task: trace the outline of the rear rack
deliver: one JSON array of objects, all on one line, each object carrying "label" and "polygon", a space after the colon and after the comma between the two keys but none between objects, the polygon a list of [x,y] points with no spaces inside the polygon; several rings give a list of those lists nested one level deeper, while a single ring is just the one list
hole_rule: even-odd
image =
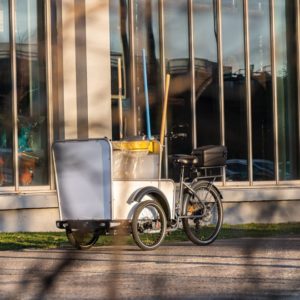
[{"label": "rear rack", "polygon": [[191,169],[191,177],[193,178],[197,177],[199,179],[213,179],[214,182],[217,178],[222,178],[225,173],[225,171],[226,165],[222,165],[220,166],[196,166]]}]

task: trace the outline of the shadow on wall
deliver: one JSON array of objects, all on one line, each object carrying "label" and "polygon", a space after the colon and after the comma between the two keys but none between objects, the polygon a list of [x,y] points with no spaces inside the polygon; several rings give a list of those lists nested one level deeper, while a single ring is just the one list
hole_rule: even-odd
[{"label": "shadow on wall", "polygon": [[271,200],[266,201],[257,201],[229,203],[227,202],[223,203],[224,209],[224,223],[229,224],[236,224],[259,223],[278,223],[295,222],[299,222],[299,217],[300,205],[299,201],[295,200],[285,201]]},{"label": "shadow on wall", "polygon": [[57,206],[52,208],[45,208],[31,209],[27,208],[23,209],[18,209],[0,210],[0,232],[50,232],[48,231],[54,232],[59,230],[55,227],[55,223],[59,218],[59,214]]}]

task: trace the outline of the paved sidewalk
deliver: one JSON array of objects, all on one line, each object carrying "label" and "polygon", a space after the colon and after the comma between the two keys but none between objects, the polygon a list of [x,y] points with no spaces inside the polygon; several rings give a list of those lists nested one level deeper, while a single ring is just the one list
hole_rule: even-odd
[{"label": "paved sidewalk", "polygon": [[289,237],[258,239],[249,238],[226,240],[217,240],[214,244],[204,247],[198,247],[188,242],[173,244],[165,244],[156,250],[149,252],[140,251],[136,246],[129,246],[101,247],[83,252],[71,249],[8,251],[0,251],[0,299],[137,299],[300,299],[300,236],[297,237]]}]

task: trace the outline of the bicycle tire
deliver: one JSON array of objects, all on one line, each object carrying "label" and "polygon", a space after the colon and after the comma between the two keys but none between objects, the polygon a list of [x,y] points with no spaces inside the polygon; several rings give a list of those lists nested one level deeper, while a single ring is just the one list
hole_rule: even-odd
[{"label": "bicycle tire", "polygon": [[[218,193],[214,187],[210,183],[206,181],[201,181],[194,183],[191,187],[197,194],[204,203],[206,207],[206,211],[205,215],[198,217],[192,217],[203,213],[203,206],[199,200],[194,196],[190,193],[187,192],[184,197],[183,212],[185,216],[191,216],[188,218],[183,218],[183,227],[185,232],[188,237],[194,244],[202,246],[208,245],[212,243],[217,237],[221,229],[223,221],[223,208],[221,199]],[[209,222],[213,222],[212,224]]]},{"label": "bicycle tire", "polygon": [[[132,220],[132,232],[133,238],[136,244],[143,250],[153,250],[157,248],[163,241],[166,233],[166,226],[167,222],[165,213],[163,209],[159,203],[155,200],[146,200],[138,204],[134,212]],[[159,217],[159,219],[155,218]]]},{"label": "bicycle tire", "polygon": [[66,229],[66,235],[68,239],[68,240],[71,244],[73,246],[79,250],[87,250],[94,246],[98,240],[100,233],[96,231],[91,231],[79,229],[75,229],[70,228]]}]

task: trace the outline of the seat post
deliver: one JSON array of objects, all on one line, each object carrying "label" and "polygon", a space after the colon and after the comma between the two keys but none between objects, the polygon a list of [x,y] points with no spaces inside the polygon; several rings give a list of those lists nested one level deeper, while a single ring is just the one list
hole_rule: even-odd
[{"label": "seat post", "polygon": [[180,174],[179,191],[179,201],[176,206],[176,210],[180,211],[179,210],[181,209],[183,198],[182,199],[183,195],[183,190],[184,174],[184,169],[185,167],[182,163],[181,165],[180,170]]},{"label": "seat post", "polygon": [[181,184],[184,180],[184,172],[185,166],[182,164],[180,168],[180,182]]}]

